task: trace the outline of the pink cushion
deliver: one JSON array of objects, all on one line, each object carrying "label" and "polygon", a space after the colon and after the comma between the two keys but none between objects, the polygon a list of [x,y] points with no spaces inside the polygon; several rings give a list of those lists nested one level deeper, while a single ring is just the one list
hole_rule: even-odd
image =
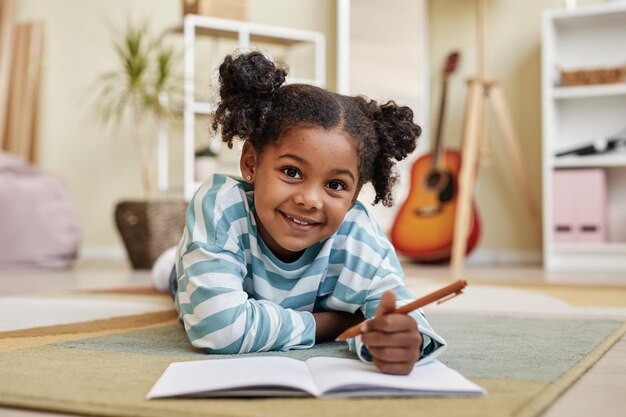
[{"label": "pink cushion", "polygon": [[39,268],[69,268],[77,256],[81,233],[77,211],[62,180],[26,163],[22,158],[6,153],[0,152],[0,269]]}]

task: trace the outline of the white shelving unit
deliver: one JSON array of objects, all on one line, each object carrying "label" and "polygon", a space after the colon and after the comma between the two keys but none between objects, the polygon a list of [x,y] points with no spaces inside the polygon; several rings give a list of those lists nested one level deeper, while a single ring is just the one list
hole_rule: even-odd
[{"label": "white shelving unit", "polygon": [[216,104],[206,101],[199,101],[196,97],[195,75],[196,53],[196,38],[200,36],[233,39],[237,40],[237,48],[243,49],[255,46],[257,43],[282,45],[287,47],[304,44],[311,44],[314,50],[313,65],[313,78],[309,79],[287,77],[287,82],[309,83],[320,86],[325,86],[326,54],[325,36],[320,32],[300,30],[196,15],[186,15],[181,29],[184,37],[184,148],[183,152],[184,164],[184,198],[189,201],[200,184],[194,181],[195,127],[197,115],[212,115],[216,109]]},{"label": "white shelving unit", "polygon": [[[626,3],[583,7],[575,10],[546,11],[543,17],[542,62],[543,168],[544,264],[547,269],[574,269],[626,271],[626,152],[589,156],[555,157],[556,152],[588,143],[599,138],[605,138],[626,128],[626,83],[616,84],[564,87],[558,86],[557,66],[569,70],[623,65],[626,61]],[[555,170],[596,166],[605,170],[607,182],[609,234],[607,242],[594,244],[582,243],[556,243],[553,239],[553,200],[552,177]],[[581,201],[585,197],[581,189]]]}]

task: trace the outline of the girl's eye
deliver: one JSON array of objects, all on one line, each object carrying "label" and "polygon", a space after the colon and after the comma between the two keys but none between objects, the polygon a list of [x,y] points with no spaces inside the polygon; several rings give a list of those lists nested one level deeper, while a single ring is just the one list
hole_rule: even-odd
[{"label": "girl's eye", "polygon": [[289,168],[285,168],[282,170],[284,174],[291,178],[298,179],[300,178],[300,175],[298,170],[294,168],[288,167]]},{"label": "girl's eye", "polygon": [[338,181],[330,181],[327,186],[332,190],[335,191],[341,191],[345,189],[345,188],[344,184]]}]

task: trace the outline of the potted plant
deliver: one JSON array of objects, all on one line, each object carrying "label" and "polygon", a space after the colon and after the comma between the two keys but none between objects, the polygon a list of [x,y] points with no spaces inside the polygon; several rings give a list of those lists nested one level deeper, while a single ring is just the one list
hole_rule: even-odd
[{"label": "potted plant", "polygon": [[217,157],[219,150],[215,146],[207,145],[207,146],[200,148],[195,151],[194,172],[194,180],[197,182],[203,182],[210,178],[213,174],[217,172],[219,166]]},{"label": "potted plant", "polygon": [[164,45],[161,38],[152,35],[147,23],[136,25],[129,23],[120,33],[114,34],[113,47],[115,51],[117,68],[101,75],[97,81],[98,86],[95,104],[97,119],[109,127],[119,127],[124,120],[129,119],[140,129],[137,135],[133,135],[142,184],[147,198],[153,198],[156,192],[155,181],[155,150],[158,131],[166,130],[171,126],[180,126],[180,116],[182,88],[182,78],[177,71],[180,63],[180,55],[172,48]]},{"label": "potted plant", "polygon": [[113,47],[115,51],[117,68],[103,74],[98,79],[97,98],[95,102],[97,118],[106,125],[117,127],[128,118],[135,127],[134,140],[139,171],[146,200],[136,201],[124,201],[117,204],[115,210],[115,220],[131,262],[134,268],[150,268],[160,253],[177,242],[184,224],[186,204],[183,200],[164,200],[156,198],[156,154],[158,134],[166,131],[172,127],[181,127],[180,114],[182,91],[182,78],[179,74],[180,56],[172,47],[165,46],[161,38],[152,35],[146,23],[135,25],[130,23],[114,36]]}]

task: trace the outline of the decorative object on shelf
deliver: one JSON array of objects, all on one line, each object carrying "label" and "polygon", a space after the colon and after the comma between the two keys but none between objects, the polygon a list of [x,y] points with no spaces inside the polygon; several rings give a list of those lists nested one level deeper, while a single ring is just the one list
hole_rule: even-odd
[{"label": "decorative object on shelf", "polygon": [[606,175],[604,169],[576,169],[556,170],[553,174],[553,229],[552,234],[554,242],[563,243],[590,243],[605,242],[607,238],[607,204]]},{"label": "decorative object on shelf", "polygon": [[560,157],[572,155],[581,156],[602,154],[622,151],[626,150],[626,128],[618,133],[607,138],[600,138],[592,142],[564,151],[556,153],[556,157]]},{"label": "decorative object on shelf", "polygon": [[210,145],[196,150],[194,164],[194,180],[197,182],[204,182],[217,172],[219,164],[218,159],[218,152]]},{"label": "decorative object on shelf", "polygon": [[623,83],[626,79],[626,65],[616,67],[608,67],[573,70],[565,70],[561,68],[558,68],[560,77],[560,86],[576,86],[589,85]]},{"label": "decorative object on shelf", "polygon": [[171,127],[181,127],[180,112],[182,97],[182,78],[177,72],[180,56],[174,49],[163,44],[161,38],[152,35],[147,24],[134,25],[129,23],[121,32],[116,33],[113,45],[116,53],[117,63],[115,70],[102,74],[98,80],[99,89],[95,103],[98,119],[105,124],[119,127],[126,118],[135,125],[135,133],[132,137],[136,146],[136,154],[146,201],[125,201],[117,204],[115,211],[116,223],[132,264],[134,268],[150,268],[162,250],[177,243],[181,233],[186,207],[185,201],[172,201],[156,200],[157,139]]},{"label": "decorative object on shelf", "polygon": [[236,20],[247,20],[248,12],[248,0],[182,0],[183,4],[183,15],[192,14],[215,17]]}]

